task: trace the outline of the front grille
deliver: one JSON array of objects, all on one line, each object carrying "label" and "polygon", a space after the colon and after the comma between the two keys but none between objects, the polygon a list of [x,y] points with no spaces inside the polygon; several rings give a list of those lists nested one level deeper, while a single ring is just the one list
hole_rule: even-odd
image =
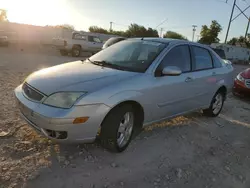
[{"label": "front grille", "polygon": [[250,88],[250,79],[249,79],[245,81],[246,86],[249,88]]},{"label": "front grille", "polygon": [[24,84],[23,84],[22,88],[25,95],[30,99],[36,101],[41,101],[44,96],[35,90],[26,83]]}]

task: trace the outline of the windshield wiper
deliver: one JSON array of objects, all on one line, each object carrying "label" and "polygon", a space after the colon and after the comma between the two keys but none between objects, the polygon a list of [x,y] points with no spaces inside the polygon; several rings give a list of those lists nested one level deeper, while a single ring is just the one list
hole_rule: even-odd
[{"label": "windshield wiper", "polygon": [[104,67],[108,67],[120,70],[127,70],[125,68],[116,64],[110,63],[106,61],[100,61],[102,60],[98,61],[100,60],[93,61],[88,58],[87,60],[96,65],[98,65]]}]

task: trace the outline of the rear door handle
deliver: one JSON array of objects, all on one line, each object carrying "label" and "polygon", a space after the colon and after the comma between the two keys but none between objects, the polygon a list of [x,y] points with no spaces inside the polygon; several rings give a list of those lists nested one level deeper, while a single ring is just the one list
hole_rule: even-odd
[{"label": "rear door handle", "polygon": [[189,77],[187,77],[185,81],[185,82],[189,82],[193,81],[193,78]]},{"label": "rear door handle", "polygon": [[216,75],[216,72],[212,72],[212,75]]}]

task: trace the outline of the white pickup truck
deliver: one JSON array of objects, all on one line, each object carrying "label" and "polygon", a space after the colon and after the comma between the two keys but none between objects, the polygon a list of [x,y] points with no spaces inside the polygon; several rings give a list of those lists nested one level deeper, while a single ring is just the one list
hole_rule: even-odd
[{"label": "white pickup truck", "polygon": [[72,38],[70,39],[53,39],[53,43],[56,48],[60,51],[60,54],[64,56],[71,52],[72,56],[77,57],[81,55],[81,52],[89,52],[93,54],[96,53],[102,49],[103,44],[99,37],[92,35],[80,32],[73,32],[72,34]]}]

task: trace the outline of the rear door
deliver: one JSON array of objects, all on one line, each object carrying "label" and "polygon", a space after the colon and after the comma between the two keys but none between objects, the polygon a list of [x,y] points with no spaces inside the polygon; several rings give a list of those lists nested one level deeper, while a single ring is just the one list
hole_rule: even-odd
[{"label": "rear door", "polygon": [[201,107],[209,105],[213,96],[215,93],[216,84],[217,80],[217,73],[215,69],[214,70],[213,59],[211,53],[208,49],[198,46],[191,45],[192,52],[192,56],[193,62],[192,66],[193,76],[194,90],[194,94],[196,98],[196,102],[199,107]]}]

